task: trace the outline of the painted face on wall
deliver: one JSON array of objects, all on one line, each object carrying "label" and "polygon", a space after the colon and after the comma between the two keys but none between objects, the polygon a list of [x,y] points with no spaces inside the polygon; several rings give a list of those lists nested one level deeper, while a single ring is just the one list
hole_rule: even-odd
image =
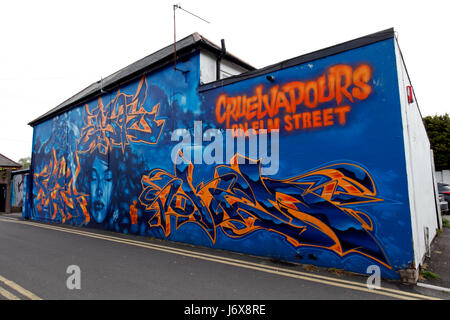
[{"label": "painted face on wall", "polygon": [[107,162],[97,157],[95,157],[90,175],[90,203],[91,213],[94,220],[98,223],[103,223],[109,211],[111,200],[113,185],[113,180],[112,171],[110,170]]}]

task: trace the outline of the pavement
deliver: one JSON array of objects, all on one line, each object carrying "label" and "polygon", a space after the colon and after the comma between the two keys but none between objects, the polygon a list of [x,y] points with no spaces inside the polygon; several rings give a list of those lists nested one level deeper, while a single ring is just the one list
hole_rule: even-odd
[{"label": "pavement", "polygon": [[[421,283],[437,286],[450,289],[450,228],[445,228],[437,235],[431,244],[431,257],[426,258],[422,267],[421,274],[419,281]],[[426,277],[428,271],[438,276],[438,278],[433,278],[431,274]],[[450,215],[443,215],[443,219],[450,221]]]},{"label": "pavement", "polygon": [[[450,289],[450,228],[444,228],[433,241],[431,245],[431,257],[427,258],[426,259],[422,268],[419,283]],[[359,293],[358,295],[352,292],[345,293],[340,291],[333,292],[335,291],[326,288],[317,293],[317,297],[312,294],[315,290],[321,289],[321,283],[311,283],[311,287],[308,283],[303,283],[299,286],[294,288],[290,288],[289,283],[284,284],[284,289],[275,293],[274,297],[278,297],[275,299],[290,299],[301,296],[304,290],[297,292],[298,288],[302,288],[309,292],[309,298],[316,299],[327,299],[341,295],[342,295],[341,299],[373,299],[373,295],[367,295]],[[265,283],[268,287],[254,288],[255,279],[243,286],[247,288],[246,290],[241,289],[230,294],[235,294],[242,291],[243,295],[239,298],[248,297],[252,297],[255,299],[267,298],[267,292],[272,292],[274,288],[280,279],[273,280],[272,278],[265,278],[255,283]],[[425,294],[431,296],[439,297],[446,300],[450,298],[450,293],[446,293],[435,289],[425,288],[418,286],[410,286],[402,285],[399,283],[392,283],[388,282],[382,285],[384,287],[386,286],[388,290],[395,290],[399,289],[405,291],[410,291],[413,293]],[[346,275],[337,275],[338,281],[343,281],[343,280],[364,282],[366,280],[356,275]],[[139,259],[135,261],[124,259],[130,263],[129,268],[132,269],[138,268],[138,271],[142,271],[141,276],[147,271],[143,270],[140,270],[138,266],[142,263],[142,255],[138,255]],[[256,257],[244,257],[233,253],[216,251],[218,255],[230,255],[230,257],[240,259],[260,259]],[[93,250],[95,252],[94,256],[88,256],[85,251],[82,256],[87,256],[85,264],[87,265],[97,259],[93,258],[104,248],[100,247]],[[337,276],[328,270],[321,270],[314,270],[313,274],[328,277]],[[22,220],[21,213],[11,213],[9,214],[0,214],[0,217],[5,217]],[[65,292],[58,292],[54,291],[55,296],[61,296],[69,299],[81,297],[71,295],[67,296],[64,296]],[[132,251],[128,249],[120,252],[119,256],[129,257]],[[156,260],[148,263],[154,265],[155,267],[160,264],[165,266],[162,269],[168,268],[164,264],[167,259],[163,259],[162,262],[156,263]],[[40,234],[43,242],[52,242],[46,238],[48,232],[44,231]],[[197,251],[204,251],[209,254],[211,253],[216,254],[216,252],[206,248],[196,248]],[[122,288],[120,291],[117,287],[111,287],[107,292],[120,292],[124,293]],[[129,235],[123,235],[115,233],[114,236],[126,239],[130,238],[135,239]],[[27,252],[26,257],[18,257],[19,261],[22,258],[26,260],[34,253],[30,252]],[[253,261],[263,265],[272,262],[261,259],[261,261]],[[165,283],[160,289],[162,295],[164,296],[167,283]],[[238,280],[235,285],[235,289],[242,285],[241,280]],[[167,243],[171,246],[176,245],[183,249],[183,244],[179,244]],[[10,272],[13,276],[15,271],[15,266],[11,266]],[[199,281],[204,281],[204,274],[209,271],[204,271],[203,276],[196,280]],[[430,274],[438,275],[438,278],[425,277]],[[214,275],[212,274],[209,280],[211,282],[216,281]],[[104,276],[98,275],[91,280],[94,281]],[[286,295],[286,289],[289,288],[289,291],[294,295]],[[111,251],[112,255],[117,257],[117,251]],[[12,229],[8,229],[10,233],[12,238],[14,233]],[[148,288],[142,288],[142,294],[144,294]],[[71,253],[67,252],[69,256],[75,255],[79,253]],[[89,244],[85,248],[93,248],[93,245]],[[192,269],[199,271],[199,265]],[[104,283],[98,283],[98,287],[104,286]],[[255,295],[255,290],[261,293],[261,295]],[[199,295],[199,298],[205,299],[205,295]],[[286,268],[298,269],[297,267],[293,267],[286,266]],[[249,278],[254,277],[253,273],[249,273]],[[136,280],[134,284],[134,291],[136,291],[135,283],[140,283]],[[25,246],[19,251],[28,250]],[[99,229],[99,235],[105,233]],[[49,253],[50,257],[54,254],[51,250]],[[199,292],[204,291],[204,284],[203,289],[199,288]],[[161,270],[161,275],[155,278],[161,277],[164,274]],[[216,299],[222,296],[215,294]],[[92,266],[92,270],[96,270],[96,266]],[[142,237],[135,240],[143,241]],[[254,290],[244,291],[253,287]],[[185,281],[184,277],[183,279],[177,279],[180,281]],[[324,295],[323,292],[329,293],[329,295]],[[449,220],[449,216],[443,216]],[[205,266],[206,270],[211,266]],[[60,241],[62,241],[61,235],[59,236]],[[29,272],[23,272],[20,274],[25,274]],[[126,287],[125,283],[121,288]],[[150,239],[145,241],[155,241]],[[68,248],[62,244],[61,244],[64,248]],[[118,271],[121,267],[113,271]],[[178,272],[174,272],[172,274],[178,274]],[[36,286],[37,291],[40,286]],[[381,296],[381,298],[386,298],[386,296]],[[185,267],[187,266],[185,261],[184,263]],[[51,298],[45,296],[42,298]],[[221,297],[229,297],[224,295]],[[36,261],[41,260],[36,258]],[[91,228],[89,232],[93,231]],[[110,263],[113,264],[114,260]],[[58,249],[57,251],[62,251]]]}]

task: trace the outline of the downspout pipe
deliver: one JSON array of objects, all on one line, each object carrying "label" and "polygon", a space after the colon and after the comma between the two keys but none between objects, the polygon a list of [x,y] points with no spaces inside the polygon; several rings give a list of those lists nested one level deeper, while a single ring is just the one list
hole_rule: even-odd
[{"label": "downspout pipe", "polygon": [[220,70],[221,62],[223,58],[226,54],[225,40],[223,39],[221,39],[221,51],[216,61],[216,80],[220,80]]}]

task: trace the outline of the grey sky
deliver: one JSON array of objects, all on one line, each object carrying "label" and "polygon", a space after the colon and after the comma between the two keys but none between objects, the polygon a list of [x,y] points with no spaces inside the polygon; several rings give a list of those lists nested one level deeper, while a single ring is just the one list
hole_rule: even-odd
[{"label": "grey sky", "polygon": [[33,1],[24,0],[0,1],[0,44],[0,152],[14,160],[31,155],[32,128],[26,124],[59,104],[90,84],[173,42],[173,4],[178,4],[212,23],[208,24],[181,11],[177,11],[177,40],[197,31],[218,45],[224,37],[228,51],[258,68],[329,46],[392,27],[395,29],[423,116],[450,112],[450,103],[446,97],[448,90],[445,77],[450,73],[448,58],[450,22],[448,18],[448,1],[344,1],[265,1],[233,0],[223,1],[185,0],[176,1],[158,0],[146,1],[130,0],[126,1],[80,0],[51,1],[47,0]]}]

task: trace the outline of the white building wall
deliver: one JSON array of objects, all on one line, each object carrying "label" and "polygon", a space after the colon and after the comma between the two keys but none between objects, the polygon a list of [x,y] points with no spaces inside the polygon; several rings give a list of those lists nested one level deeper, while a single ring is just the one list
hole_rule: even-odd
[{"label": "white building wall", "polygon": [[450,170],[443,170],[442,173],[442,182],[450,185]]},{"label": "white building wall", "polygon": [[[420,112],[414,96],[414,103],[408,103],[407,90],[407,86],[411,85],[397,42],[395,40],[395,45],[401,105],[406,162],[412,228],[415,266],[416,268],[422,263],[428,248],[427,246],[437,234],[439,212],[437,212],[435,192],[435,183],[433,179],[434,172],[430,150],[430,145]],[[428,232],[428,240],[426,235]]]},{"label": "white building wall", "polygon": [[438,182],[450,185],[450,170],[443,170],[441,171],[437,171],[435,172],[437,181]]},{"label": "white building wall", "polygon": [[[207,51],[202,50],[200,53],[200,79],[201,83],[205,84],[216,80],[216,64],[217,56]],[[227,60],[224,58],[221,62],[221,70],[220,79],[222,79],[248,71],[248,70]]]}]

